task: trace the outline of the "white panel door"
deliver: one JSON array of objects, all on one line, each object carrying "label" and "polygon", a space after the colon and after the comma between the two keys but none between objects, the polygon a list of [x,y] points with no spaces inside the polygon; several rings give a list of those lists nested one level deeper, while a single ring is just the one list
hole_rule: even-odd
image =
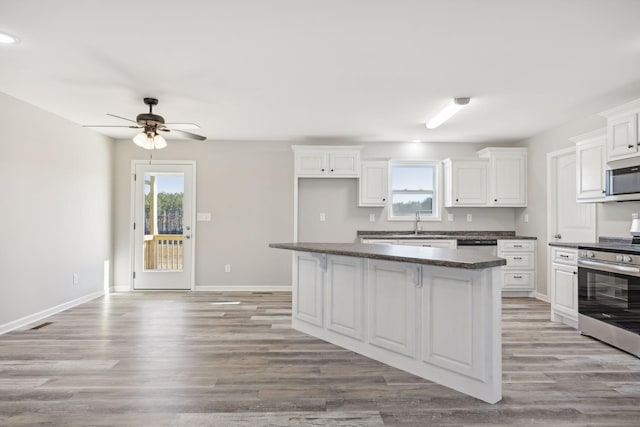
[{"label": "white panel door", "polygon": [[133,206],[133,262],[132,287],[137,290],[148,289],[191,289],[193,274],[193,241],[194,173],[195,164],[164,164],[134,161],[132,166],[134,183]]},{"label": "white panel door", "polygon": [[576,149],[577,175],[576,179],[577,183],[577,192],[576,196],[579,201],[595,201],[604,200],[605,196],[605,137],[598,140],[582,144],[577,144]]},{"label": "white panel door", "polygon": [[574,150],[555,155],[551,152],[549,164],[550,169],[548,174],[549,186],[548,202],[549,218],[548,227],[549,241],[584,242],[595,242],[596,213],[594,204],[576,204],[576,156]]},{"label": "white panel door", "polygon": [[362,162],[362,171],[359,183],[359,206],[385,206],[388,195],[388,162],[377,161],[375,162]]},{"label": "white panel door", "polygon": [[359,340],[363,340],[364,294],[364,258],[329,255],[327,259],[327,305],[327,329]]},{"label": "white panel door", "polygon": [[323,326],[323,289],[324,269],[326,265],[326,255],[320,254],[313,254],[301,252],[295,252],[295,266],[296,264],[293,303],[293,314],[295,318],[312,324],[318,326]]},{"label": "white panel door", "polygon": [[408,356],[415,357],[416,333],[416,298],[417,294],[416,287],[419,282],[419,265],[375,260],[370,260],[368,280],[369,343]]},{"label": "white panel door", "polygon": [[360,163],[359,159],[360,153],[357,151],[337,151],[329,153],[329,174],[333,176],[349,176],[356,177],[360,175]]},{"label": "white panel door", "polygon": [[638,139],[637,125],[638,115],[634,113],[607,119],[607,156],[608,160],[612,160],[635,156],[638,150]]},{"label": "white panel door", "polygon": [[488,163],[483,161],[456,161],[452,163],[453,171],[453,206],[471,206],[475,205],[480,206],[486,206],[488,194]]},{"label": "white panel door", "polygon": [[295,152],[295,165],[296,169],[295,172],[297,176],[323,176],[327,174],[327,154],[322,151],[304,151],[304,152]]}]

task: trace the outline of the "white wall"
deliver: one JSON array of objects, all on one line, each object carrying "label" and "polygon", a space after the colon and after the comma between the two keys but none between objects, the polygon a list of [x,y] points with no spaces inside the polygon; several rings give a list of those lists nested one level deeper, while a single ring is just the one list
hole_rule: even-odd
[{"label": "white wall", "polygon": [[[528,207],[516,209],[516,230],[518,234],[536,236],[538,240],[537,264],[538,272],[538,294],[547,295],[547,269],[548,249],[547,226],[547,174],[546,159],[548,153],[569,147],[575,147],[574,143],[570,142],[569,138],[588,132],[606,127],[606,119],[598,115],[597,113],[640,97],[640,87],[631,87],[622,89],[594,101],[591,106],[593,114],[586,117],[581,117],[538,135],[514,144],[528,148]],[[623,237],[630,238],[629,231],[632,212],[640,212],[640,202],[626,202],[624,203],[600,203],[597,207],[597,236]],[[524,219],[525,212],[529,215],[529,222],[525,224]]]},{"label": "white wall", "polygon": [[[304,178],[299,180],[299,241],[334,242],[355,242],[357,230],[414,230],[414,221],[389,221],[387,208],[377,207],[357,207],[358,197],[358,183],[356,179],[336,179]],[[367,143],[362,150],[362,159],[429,160],[440,160],[450,157],[476,157],[476,152],[488,145],[454,143]],[[515,221],[514,208],[442,208],[442,221],[423,221],[419,224],[423,230],[476,230],[511,231],[515,230]],[[447,213],[453,213],[454,221],[447,221]],[[466,222],[466,214],[472,214],[473,222]],[[324,222],[319,221],[320,213],[325,213],[326,218]],[[370,213],[375,214],[375,222],[369,222]],[[489,144],[493,146],[504,146],[504,144]]]},{"label": "white wall", "polygon": [[[196,254],[195,281],[196,287],[208,286],[241,288],[261,286],[267,288],[291,285],[291,256],[287,251],[267,248],[269,243],[291,241],[293,237],[293,156],[290,143],[265,141],[251,142],[234,142],[169,140],[167,149],[152,152],[154,160],[196,160],[196,211],[212,213],[212,222],[196,222]],[[115,207],[115,283],[118,290],[129,290],[131,277],[129,244],[130,228],[130,179],[131,161],[149,159],[150,152],[139,148],[129,140],[118,140],[116,146],[115,183],[116,190]],[[226,263],[233,265],[231,273],[223,272]]]},{"label": "white wall", "polygon": [[[0,216],[3,236],[0,248],[0,326],[102,290],[104,261],[112,258],[112,225],[111,221],[113,141],[92,131],[4,94],[0,93],[0,129],[2,129],[0,165],[0,192],[3,201]],[[78,285],[73,285],[73,273],[78,273]]]}]

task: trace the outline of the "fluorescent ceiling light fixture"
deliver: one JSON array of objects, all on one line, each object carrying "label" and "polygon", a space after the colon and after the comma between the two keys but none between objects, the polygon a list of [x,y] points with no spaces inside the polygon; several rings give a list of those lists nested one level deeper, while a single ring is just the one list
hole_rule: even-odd
[{"label": "fluorescent ceiling light fixture", "polygon": [[419,139],[414,139],[410,142],[414,143],[418,143],[423,142]]},{"label": "fluorescent ceiling light fixture", "polygon": [[208,304],[215,305],[236,305],[240,304],[240,301],[227,301],[223,302],[212,302]]},{"label": "fluorescent ceiling light fixture", "polygon": [[460,110],[461,108],[469,103],[470,99],[469,97],[458,97],[460,98],[455,98],[451,101],[434,117],[426,123],[426,127],[430,129],[435,129],[450,118]]},{"label": "fluorescent ceiling light fixture", "polygon": [[13,44],[18,43],[19,39],[16,37],[6,33],[0,32],[0,44]]}]

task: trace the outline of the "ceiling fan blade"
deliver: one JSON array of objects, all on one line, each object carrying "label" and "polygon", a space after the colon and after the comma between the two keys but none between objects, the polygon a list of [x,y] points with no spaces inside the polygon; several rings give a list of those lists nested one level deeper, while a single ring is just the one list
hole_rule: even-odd
[{"label": "ceiling fan blade", "polygon": [[203,141],[207,139],[206,137],[192,133],[185,131],[182,130],[169,128],[167,126],[167,129],[169,129],[173,132],[177,132],[183,134],[189,138],[201,141]]},{"label": "ceiling fan blade", "polygon": [[124,120],[129,121],[134,123],[138,123],[136,121],[126,118],[116,115],[108,113],[106,114],[109,116],[110,116]]},{"label": "ceiling fan blade", "polygon": [[142,126],[138,126],[130,125],[131,126],[123,125],[122,126],[116,125],[83,125],[83,127],[98,128],[106,127],[107,128],[131,128],[135,129],[142,128]]}]

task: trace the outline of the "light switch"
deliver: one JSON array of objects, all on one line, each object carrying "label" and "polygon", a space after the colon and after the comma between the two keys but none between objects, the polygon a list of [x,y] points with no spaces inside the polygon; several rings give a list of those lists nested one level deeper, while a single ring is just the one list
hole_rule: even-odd
[{"label": "light switch", "polygon": [[319,216],[320,221],[322,222],[326,221],[326,214],[324,213],[320,213]]},{"label": "light switch", "polygon": [[447,220],[450,221],[454,221],[454,214],[452,213],[448,213]]},{"label": "light switch", "polygon": [[211,221],[211,213],[208,212],[204,213],[198,212],[197,215],[197,221]]},{"label": "light switch", "polygon": [[467,214],[466,217],[467,222],[472,222],[473,219],[472,214]]},{"label": "light switch", "polygon": [[374,213],[370,213],[369,217],[369,221],[371,222],[375,222],[375,215]]},{"label": "light switch", "polygon": [[528,213],[525,213],[524,216],[524,221],[525,223],[529,222],[529,217]]}]

